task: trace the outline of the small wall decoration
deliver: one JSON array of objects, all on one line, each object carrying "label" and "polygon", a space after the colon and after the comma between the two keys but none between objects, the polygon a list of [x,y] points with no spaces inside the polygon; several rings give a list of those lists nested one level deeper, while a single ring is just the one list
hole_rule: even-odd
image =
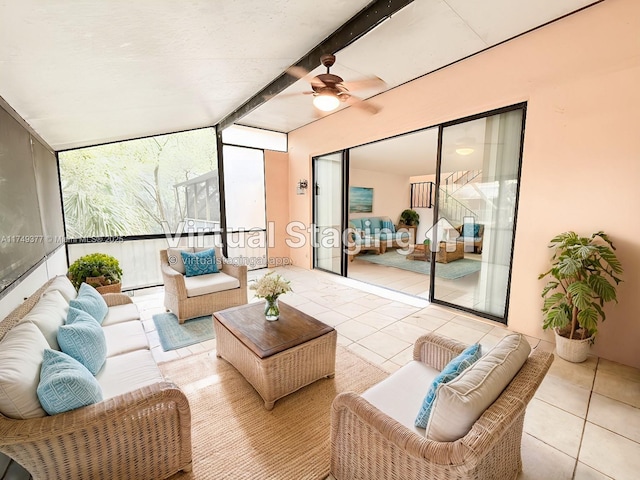
[{"label": "small wall decoration", "polygon": [[373,188],[363,187],[357,187],[351,186],[349,189],[349,197],[350,213],[372,213],[373,197]]}]

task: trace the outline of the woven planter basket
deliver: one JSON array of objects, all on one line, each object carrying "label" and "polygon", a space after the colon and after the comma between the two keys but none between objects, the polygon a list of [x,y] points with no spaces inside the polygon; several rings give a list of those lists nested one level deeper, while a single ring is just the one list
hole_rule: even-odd
[{"label": "woven planter basket", "polygon": [[104,275],[99,277],[87,277],[85,282],[90,285],[99,285],[95,287],[98,292],[102,294],[113,293],[121,293],[121,282],[117,282],[119,283],[104,285],[105,279]]},{"label": "woven planter basket", "polygon": [[557,330],[554,330],[556,343],[556,352],[561,358],[574,363],[579,363],[584,362],[587,358],[591,342],[591,337],[584,339],[569,339],[559,334]]}]

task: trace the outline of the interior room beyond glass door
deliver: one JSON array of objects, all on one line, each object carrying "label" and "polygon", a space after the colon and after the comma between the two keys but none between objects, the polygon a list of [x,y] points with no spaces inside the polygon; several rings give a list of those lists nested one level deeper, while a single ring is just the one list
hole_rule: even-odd
[{"label": "interior room beyond glass door", "polygon": [[342,274],[342,266],[343,260],[341,238],[343,210],[343,176],[342,151],[314,158],[313,170],[314,176],[313,188],[314,200],[314,223],[316,227],[313,235],[314,247],[314,267],[338,274]]},{"label": "interior room beyond glass door", "polygon": [[518,190],[524,109],[516,109],[466,122],[443,127],[438,205],[438,246],[435,256],[433,300],[458,306],[502,321],[506,319]]}]

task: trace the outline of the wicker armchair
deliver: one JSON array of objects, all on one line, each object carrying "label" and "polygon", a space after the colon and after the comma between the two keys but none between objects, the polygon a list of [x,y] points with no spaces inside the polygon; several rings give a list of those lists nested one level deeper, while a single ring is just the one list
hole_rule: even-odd
[{"label": "wicker armchair", "polygon": [[[179,323],[183,323],[188,319],[206,315],[211,315],[216,311],[247,303],[247,265],[234,265],[223,262],[221,272],[231,276],[237,278],[240,284],[239,288],[196,296],[188,297],[186,288],[184,275],[173,269],[169,263],[167,250],[163,248],[160,252],[161,269],[164,282],[165,297],[164,304],[167,309],[171,311],[178,317]],[[218,250],[215,255],[220,258]]]},{"label": "wicker armchair", "polygon": [[[551,364],[554,356],[546,352],[534,351],[507,387],[498,398],[475,423],[467,435],[453,442],[441,442],[430,440],[414,432],[379,410],[357,394],[350,392],[339,394],[332,403],[331,444],[331,472],[337,480],[377,479],[515,479],[522,467],[520,448],[525,410]],[[414,358],[440,371],[452,359],[464,350],[465,345],[433,334],[427,334],[419,339],[414,346]]]},{"label": "wicker armchair", "polygon": [[[151,480],[167,478],[179,471],[190,472],[192,467],[191,417],[187,396],[171,382],[158,382],[86,407],[50,416],[21,420],[13,419],[0,415],[0,451],[16,461],[28,470],[34,480],[63,479],[144,479]],[[51,282],[48,282],[0,322],[0,339],[30,311]],[[128,303],[132,300],[124,294],[109,294],[104,296],[109,307]]]}]

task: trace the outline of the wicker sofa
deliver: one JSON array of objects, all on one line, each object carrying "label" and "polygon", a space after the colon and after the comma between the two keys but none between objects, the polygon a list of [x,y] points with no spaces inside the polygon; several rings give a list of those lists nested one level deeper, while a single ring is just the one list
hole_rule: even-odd
[{"label": "wicker sofa", "polygon": [[[536,350],[526,359],[527,351],[521,358],[524,363],[511,380],[503,378],[507,386],[474,423],[472,415],[470,430],[460,438],[450,441],[430,440],[430,423],[425,430],[414,426],[413,422],[419,409],[415,402],[417,385],[429,385],[431,381],[420,372],[431,371],[432,379],[455,357],[467,347],[462,344],[432,333],[419,338],[414,345],[414,360],[362,395],[349,392],[339,394],[332,403],[331,436],[331,473],[337,480],[378,479],[515,479],[522,467],[520,450],[525,409],[552,363],[553,354]],[[442,415],[445,424],[456,421],[457,415]],[[419,393],[417,401],[420,405],[425,393]],[[382,392],[387,398],[386,403],[380,400]],[[463,409],[469,404],[462,402]]]},{"label": "wicker sofa", "polygon": [[186,246],[175,249],[164,249],[160,251],[160,260],[165,292],[164,306],[178,317],[179,323],[183,323],[188,319],[206,315],[211,315],[216,311],[248,303],[247,290],[247,265],[234,265],[226,261],[220,254],[219,249],[216,248],[216,259],[220,260],[220,273],[204,275],[197,277],[186,277],[184,273],[178,269],[174,268],[180,250],[185,250]]},{"label": "wicker sofa", "polygon": [[[95,376],[103,391],[103,401],[55,415],[31,413],[21,420],[4,402],[0,422],[0,451],[20,463],[35,480],[56,478],[79,479],[165,479],[180,471],[190,471],[192,463],[190,407],[187,398],[177,386],[164,379],[150,352],[136,305],[125,294],[108,294],[103,296],[109,308],[107,316],[102,323],[107,343],[107,357],[103,367]],[[66,277],[58,277],[49,281],[0,322],[0,387],[5,391],[19,391],[32,402],[39,402],[35,390],[39,380],[38,354],[42,359],[42,347],[56,349],[44,331],[55,333],[60,320],[54,315],[42,315],[50,310],[41,308],[55,295],[58,306],[75,295],[75,290]],[[7,352],[16,351],[16,343],[11,341],[23,330],[34,343],[26,342],[30,350],[17,358],[21,365],[16,376],[15,355],[7,357]],[[48,321],[43,331],[37,321]],[[23,344],[17,344],[18,349],[28,348]],[[24,377],[27,371],[36,378]]]},{"label": "wicker sofa", "polygon": [[413,240],[410,228],[403,226],[394,225],[389,217],[382,216],[378,217],[349,218],[349,227],[356,233],[355,244],[359,246],[375,247],[379,248],[380,253],[384,254],[388,248],[407,247]]}]

